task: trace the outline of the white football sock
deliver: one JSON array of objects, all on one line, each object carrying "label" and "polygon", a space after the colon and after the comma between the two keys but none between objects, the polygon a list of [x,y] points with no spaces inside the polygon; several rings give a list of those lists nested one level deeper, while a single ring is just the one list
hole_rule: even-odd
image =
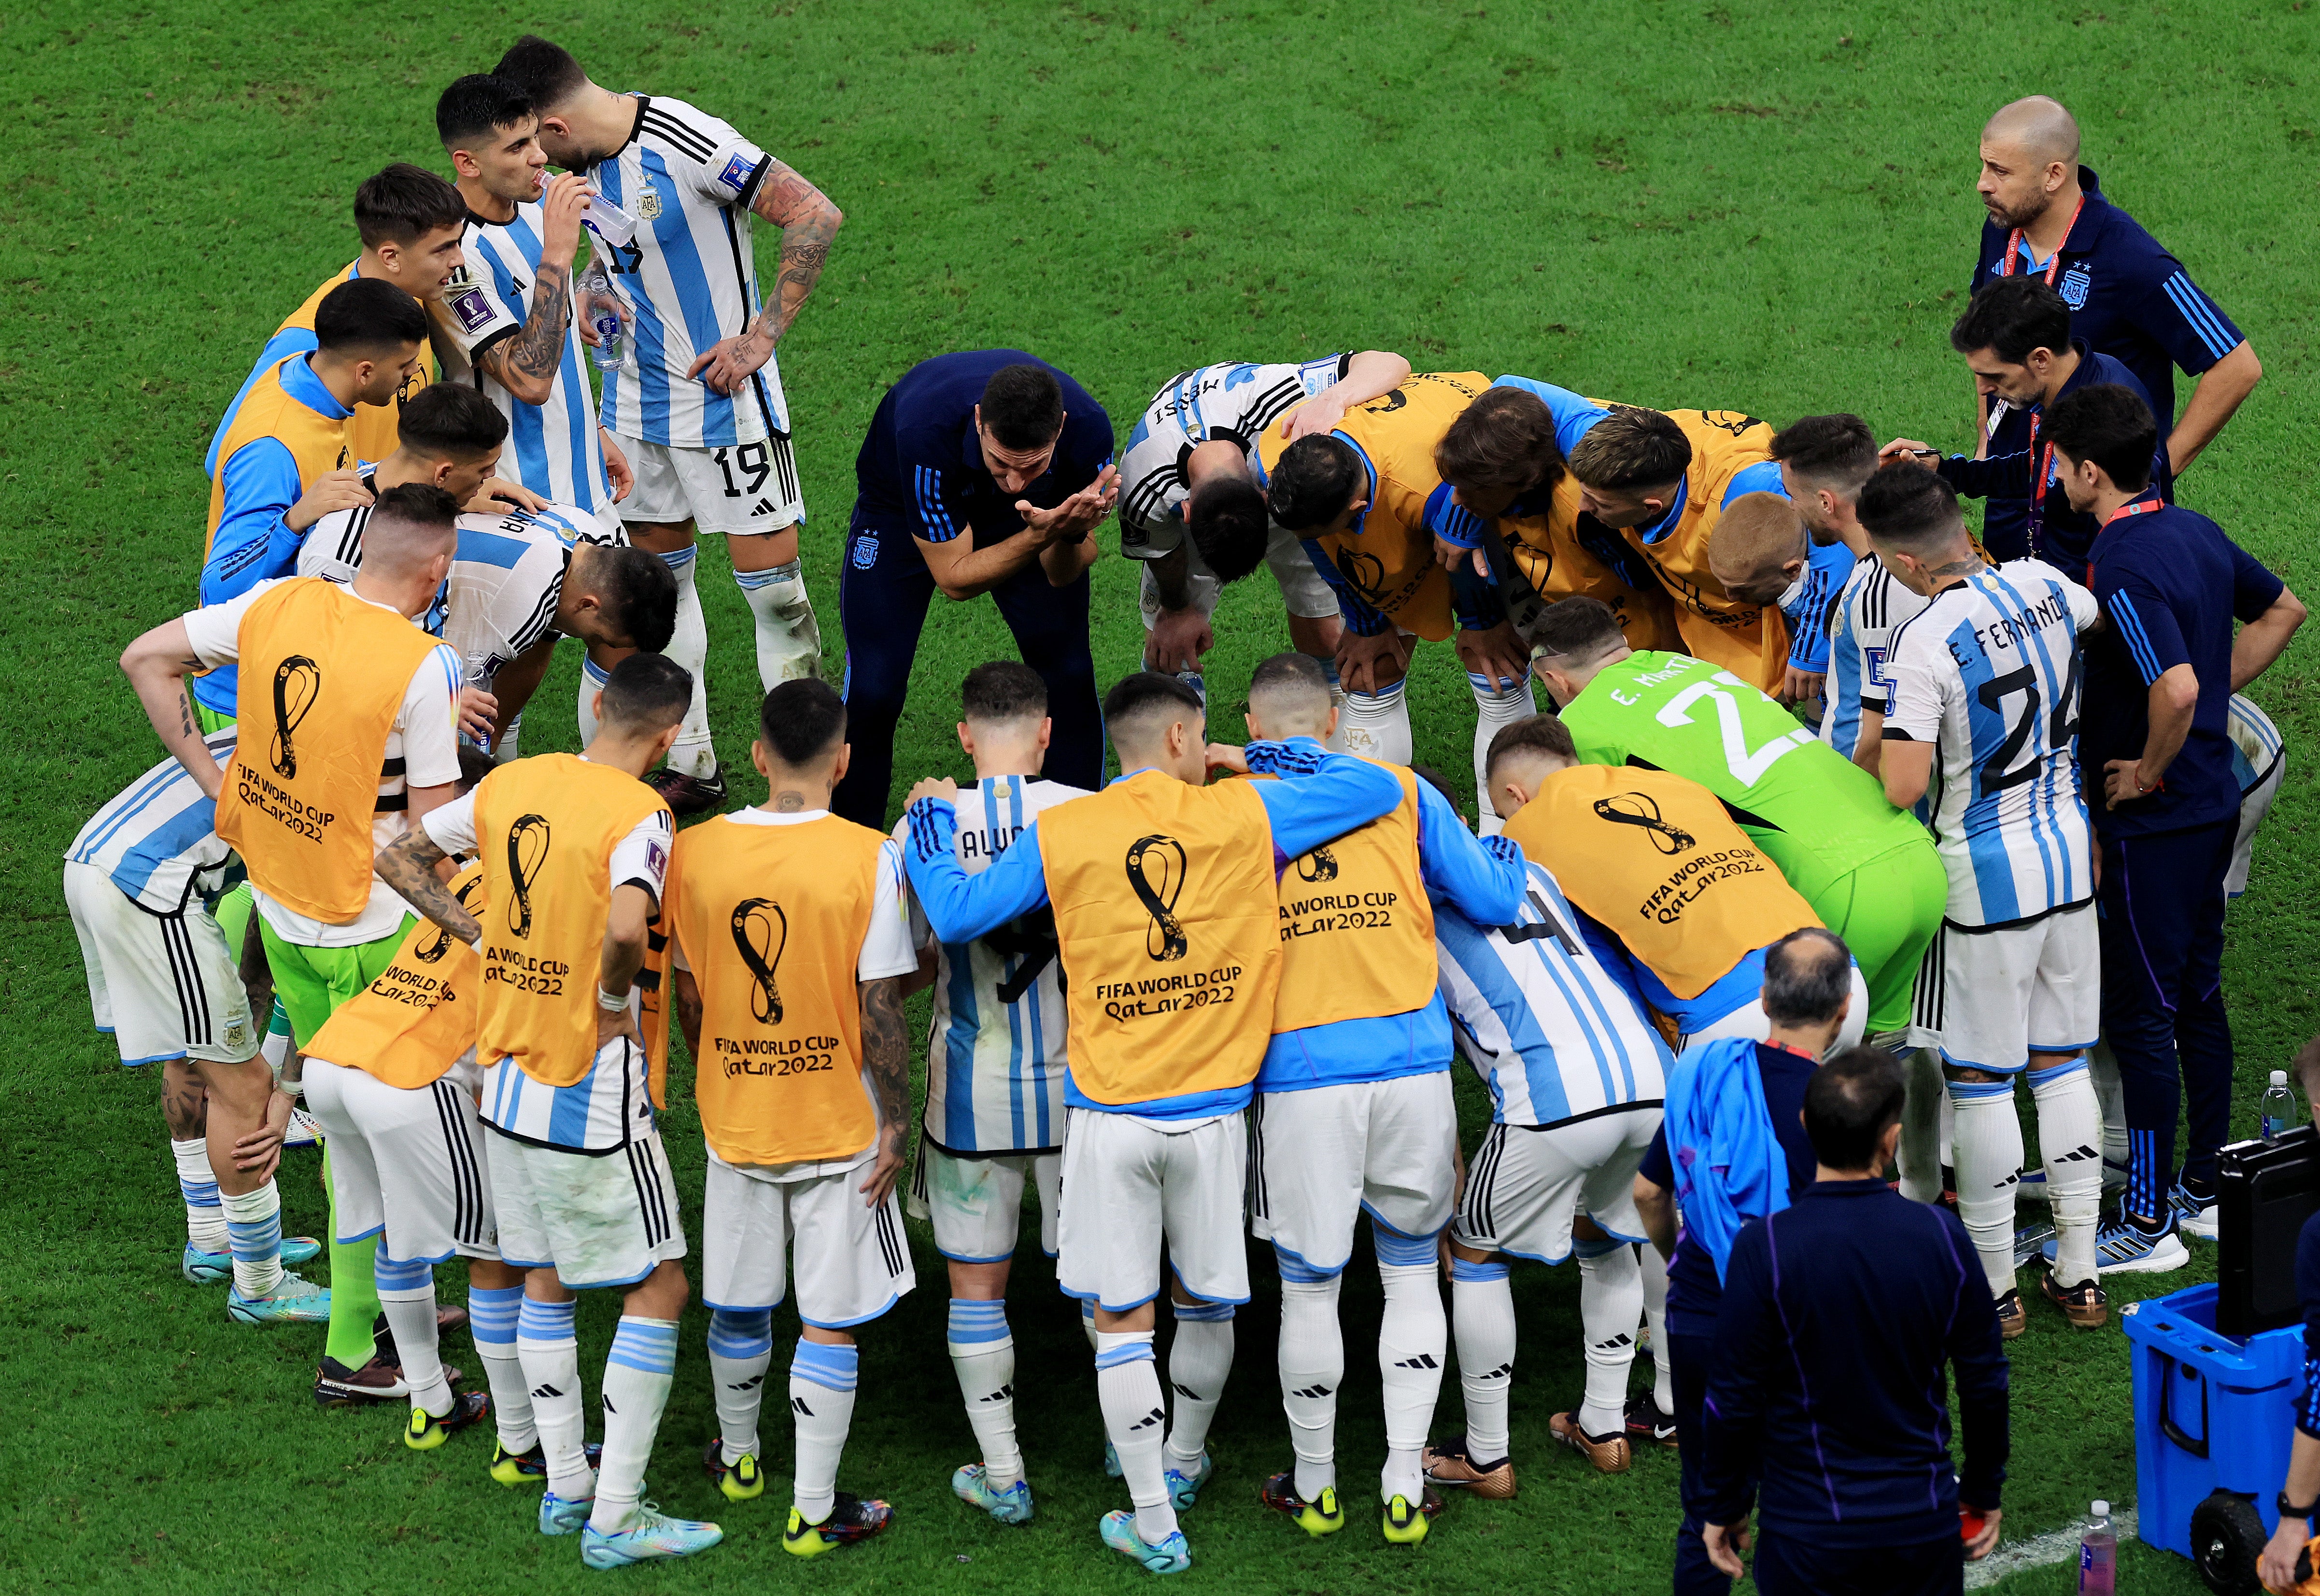
[{"label": "white football sock", "polygon": [[1017,1360],[1003,1300],[951,1299],[948,1305],[947,1346],[970,1423],[982,1451],[986,1483],[995,1491],[1005,1492],[1022,1477],[1023,1466],[1015,1428],[1013,1382]]},{"label": "white football sock", "polygon": [[170,1146],[186,1214],[188,1244],[200,1251],[215,1255],[231,1251],[227,1224],[217,1183],[208,1156],[205,1136],[184,1140],[171,1139]]},{"label": "white football sock", "polygon": [[1397,683],[1375,694],[1347,692],[1339,721],[1338,736],[1345,751],[1391,763],[1407,765],[1412,758],[1414,744],[1403,683]]},{"label": "white football sock", "polygon": [[2097,1092],[2084,1055],[2053,1068],[2026,1072],[2038,1122],[2039,1143],[2046,1172],[2050,1209],[2058,1240],[2053,1274],[2057,1284],[2069,1288],[2097,1279],[2096,1235],[2101,1194],[2103,1124]]},{"label": "white football sock", "polygon": [[512,1455],[527,1452],[539,1441],[517,1343],[522,1294],[521,1286],[485,1289],[470,1286],[467,1297],[468,1323],[475,1348],[485,1367],[499,1445]]},{"label": "white football sock", "polygon": [[1166,1415],[1153,1352],[1153,1331],[1098,1333],[1097,1372],[1099,1397],[1106,1428],[1134,1507],[1137,1533],[1147,1545],[1157,1544],[1177,1529],[1177,1519],[1164,1482],[1163,1441]]},{"label": "white football sock", "polygon": [[594,739],[601,729],[601,723],[595,712],[596,699],[609,681],[610,673],[583,656],[576,715],[577,728],[583,749]]},{"label": "white football sock", "polygon": [[821,646],[818,624],[802,575],[802,562],[794,559],[784,565],[754,572],[734,571],[734,577],[754,615],[756,650],[761,685],[767,691],[783,681],[820,675]]},{"label": "white football sock", "polygon": [[270,1180],[255,1191],[242,1194],[221,1193],[221,1206],[228,1229],[235,1286],[246,1299],[270,1296],[279,1286],[285,1274],[279,1260],[281,1234],[279,1197],[275,1182]]},{"label": "white football sock", "polygon": [[1297,1496],[1309,1502],[1318,1501],[1322,1492],[1335,1483],[1334,1437],[1338,1392],[1343,1382],[1345,1357],[1338,1307],[1342,1274],[1318,1280],[1291,1278],[1308,1271],[1282,1259],[1282,1314],[1277,1358],[1282,1404],[1291,1432]]},{"label": "white football sock", "polygon": [[1939,1110],[1939,1156],[1942,1165],[1953,1171],[1955,1163],[1955,1100],[1947,1090],[1945,1082]]},{"label": "white football sock", "polygon": [[1589,1437],[1624,1433],[1626,1397],[1636,1348],[1636,1329],[1642,1318],[1644,1303],[1642,1268],[1635,1245],[1613,1241],[1588,1243],[1573,1240],[1581,1275],[1581,1301],[1587,1366],[1583,1401],[1576,1415],[1581,1428]]},{"label": "white football sock", "polygon": [[706,779],[717,767],[709,723],[705,682],[705,664],[708,642],[705,620],[696,588],[697,545],[662,554],[676,581],[677,599],[674,631],[665,655],[692,674],[692,700],[676,739],[666,758],[670,770]]},{"label": "white football sock", "polygon": [[377,1296],[394,1339],[412,1405],[438,1418],[451,1412],[453,1395],[440,1364],[436,1310],[437,1298],[431,1265],[389,1258],[382,1245],[374,1256],[374,1271]]},{"label": "white football sock", "polygon": [[1500,729],[1538,713],[1536,704],[1528,677],[1512,688],[1499,689],[1489,680],[1470,671],[1468,676],[1477,711],[1477,722],[1473,741],[1473,757],[1481,837],[1497,836],[1503,826],[1491,803],[1486,773],[1486,754],[1491,742]]},{"label": "white football sock", "polygon": [[771,1310],[712,1310],[707,1340],[713,1398],[721,1436],[721,1461],[730,1466],[747,1455],[763,1456],[758,1431],[765,1383],[772,1357]]},{"label": "white football sock", "polygon": [[1165,1465],[1189,1476],[1197,1472],[1206,1446],[1206,1438],[1230,1372],[1235,1343],[1234,1306],[1228,1303],[1171,1303],[1176,1323],[1169,1359],[1169,1382],[1174,1394],[1173,1419],[1165,1442]]},{"label": "white football sock", "polygon": [[2107,1041],[2098,1041],[2089,1056],[2089,1070],[2101,1113],[2105,1189],[2123,1188],[2126,1180],[2129,1155],[2124,1091],[2116,1057]]},{"label": "white football sock", "polygon": [[292,1031],[286,1011],[278,997],[268,1022],[268,1028],[260,1049],[278,1084],[292,1046]]},{"label": "white football sock", "polygon": [[1900,1060],[1905,1080],[1903,1133],[1898,1148],[1901,1193],[1916,1202],[1938,1202],[1941,1191],[1941,1121],[1947,1095],[1938,1055],[1931,1049],[1911,1049],[1903,1045],[1888,1047]]},{"label": "white football sock", "polygon": [[[1381,1500],[1390,1503],[1396,1495],[1416,1504],[1422,1497],[1422,1454],[1431,1425],[1447,1352],[1448,1330],[1435,1263],[1384,1262],[1378,1266],[1384,1296],[1378,1355],[1382,1387],[1387,1457],[1381,1477]],[[1376,1236],[1382,1255],[1388,1251],[1388,1239],[1382,1228]]]},{"label": "white football sock", "polygon": [[833,1510],[838,1468],[854,1410],[860,1356],[856,1346],[814,1342],[800,1338],[791,1366],[789,1386],[795,1431],[793,1504],[808,1524],[825,1522]]},{"label": "white football sock", "polygon": [[1465,1411],[1465,1437],[1469,1457],[1479,1465],[1491,1466],[1506,1458],[1509,1449],[1509,1391],[1517,1343],[1517,1326],[1507,1264],[1501,1261],[1474,1263],[1454,1256],[1452,1287],[1457,1351]]},{"label": "white football sock", "polygon": [[520,745],[521,715],[520,712],[517,716],[503,727],[491,755],[495,762],[502,763],[512,761],[521,757]]},{"label": "white football sock", "polygon": [[1655,1246],[1646,1243],[1637,1248],[1643,1294],[1644,1320],[1649,1334],[1654,1367],[1654,1400],[1661,1413],[1672,1418],[1674,1411],[1671,1352],[1666,1326],[1667,1277],[1665,1261]]},{"label": "white football sock", "polygon": [[1994,1297],[2016,1289],[2013,1253],[2016,1187],[2024,1150],[2010,1077],[1992,1082],[1948,1081],[1948,1095],[1954,1107],[1953,1152],[1959,1215],[1980,1256]]},{"label": "white football sock", "polygon": [[590,1516],[590,1526],[603,1534],[627,1529],[639,1504],[652,1447],[673,1383],[679,1326],[673,1320],[623,1316],[619,1321],[608,1357],[600,1398],[604,1419],[595,1504]]},{"label": "white football sock", "polygon": [[584,1448],[585,1421],[575,1332],[576,1299],[552,1304],[524,1296],[520,1304],[517,1350],[523,1376],[528,1384],[536,1428],[548,1469],[548,1490],[564,1501],[582,1501],[596,1494],[596,1480]]}]

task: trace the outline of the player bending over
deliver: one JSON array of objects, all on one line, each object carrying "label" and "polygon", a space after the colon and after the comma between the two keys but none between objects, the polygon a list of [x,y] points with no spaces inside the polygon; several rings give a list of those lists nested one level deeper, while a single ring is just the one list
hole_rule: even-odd
[{"label": "player bending over", "polygon": [[1106,1545],[1154,1573],[1182,1572],[1192,1561],[1176,1511],[1192,1505],[1210,1470],[1204,1440],[1227,1372],[1214,1365],[1215,1338],[1179,1339],[1171,1375],[1183,1394],[1170,1434],[1151,1345],[1165,1241],[1178,1309],[1228,1308],[1248,1298],[1241,1218],[1246,1158],[1242,1114],[1262,1061],[1281,972],[1273,858],[1297,857],[1394,809],[1405,794],[1392,774],[1346,756],[1325,756],[1309,780],[1201,784],[1210,764],[1200,697],[1175,678],[1145,672],[1124,678],[1106,697],[1103,717],[1126,775],[1098,793],[1049,808],[987,869],[971,877],[958,865],[954,784],[926,780],[912,790],[906,863],[930,927],[945,943],[970,942],[1051,906],[1067,984],[1072,1052],[1059,1224],[1059,1283],[1068,1294],[1095,1302],[1099,1400],[1136,1510],[1107,1514],[1100,1526]]},{"label": "player bending over", "polygon": [[1842,542],[1811,535],[1799,508],[1784,492],[1757,491],[1732,498],[1708,544],[1710,572],[1735,600],[1777,607],[1787,624],[1790,651],[1782,682],[1770,694],[1803,712],[1822,695],[1830,662],[1830,607],[1857,563],[1853,552]]},{"label": "player bending over", "polygon": [[[641,780],[674,743],[691,696],[687,673],[660,655],[634,655],[615,668],[597,705],[601,729],[585,756],[544,755],[503,766],[379,856],[381,875],[431,920],[481,953],[477,1060],[485,1060],[481,1116],[495,1133],[487,1159],[503,1258],[526,1272],[516,1346],[548,1474],[538,1522],[546,1536],[582,1531],[581,1561],[596,1569],[695,1553],[722,1538],[717,1525],[677,1520],[640,1501],[644,1473],[674,1377],[678,1319],[688,1296],[676,1193],[652,1112],[666,1093],[648,1065],[632,1010],[645,965],[672,841],[668,809]],[[603,1440],[600,1472],[585,1455],[574,1290],[616,1289],[625,1293],[603,1383]],[[472,852],[484,860],[486,912],[472,914],[433,874],[443,860]]]},{"label": "player bending over", "polygon": [[[1282,1282],[1279,1374],[1297,1465],[1267,1480],[1260,1499],[1318,1537],[1345,1527],[1335,1481],[1335,1421],[1345,1363],[1337,1297],[1361,1214],[1370,1216],[1385,1303],[1377,1357],[1383,1388],[1387,1451],[1380,1488],[1384,1537],[1397,1545],[1422,1542],[1437,1503],[1424,1488],[1422,1457],[1448,1339],[1435,1270],[1455,1192],[1456,1115],[1449,1078],[1450,1023],[1432,968],[1436,905],[1489,925],[1511,921],[1525,902],[1519,851],[1510,843],[1479,844],[1442,794],[1406,769],[1392,769],[1403,796],[1390,813],[1283,864],[1278,877],[1282,972],[1253,1117],[1252,1231],[1273,1245]],[[1249,773],[1293,784],[1313,779],[1337,717],[1325,671],[1309,656],[1291,652],[1260,664],[1248,688]]]}]

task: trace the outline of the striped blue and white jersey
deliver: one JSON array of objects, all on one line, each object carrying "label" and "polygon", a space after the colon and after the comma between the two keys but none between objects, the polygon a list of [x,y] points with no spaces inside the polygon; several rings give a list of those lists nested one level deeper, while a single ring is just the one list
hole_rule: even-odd
[{"label": "striped blue and white jersey", "polygon": [[1230,441],[1240,447],[1255,468],[1258,440],[1266,428],[1298,404],[1334,385],[1344,376],[1350,355],[1333,354],[1300,363],[1260,365],[1225,361],[1183,373],[1165,385],[1140,416],[1119,458],[1121,485],[1119,506],[1122,551],[1132,558],[1151,558],[1174,551],[1183,540],[1183,506],[1190,493],[1185,466],[1192,448],[1211,441]]},{"label": "striped blue and white jersey", "polygon": [[[147,910],[170,915],[181,911],[194,893],[208,886],[201,879],[222,868],[233,851],[214,834],[215,805],[174,757],[154,766],[98,811],[77,832],[64,858],[103,871],[119,890]],[[235,729],[229,727],[206,738],[205,745],[222,766],[229,760],[236,743]]]},{"label": "striped blue and white jersey", "polygon": [[727,123],[678,100],[637,95],[635,125],[626,144],[585,173],[600,193],[638,222],[632,241],[603,247],[612,282],[630,307],[635,367],[605,372],[599,420],[619,435],[670,447],[706,449],[759,441],[791,431],[775,359],[771,359],[735,394],[720,394],[687,372],[699,356],[720,340],[745,331],[760,309],[751,239],[751,205],[772,159]]},{"label": "striped blue and white jersey", "polygon": [[2100,613],[2094,594],[2042,560],[2026,558],[1984,569],[1937,594],[1892,633],[1888,667],[1892,684],[1884,734],[1933,744],[1931,826],[1949,876],[1948,923],[1978,929],[2015,923],[2085,902],[2093,895],[2089,814],[2080,789],[2076,753],[2082,661],[2077,636]]},{"label": "striped blue and white jersey", "polygon": [[[422,624],[459,653],[468,682],[488,689],[496,671],[540,641],[555,636],[554,623],[572,548],[579,542],[624,543],[625,533],[607,532],[599,519],[569,506],[550,505],[534,512],[510,506],[504,513],[464,512],[458,519],[458,548],[442,594]],[[348,583],[360,564],[362,534],[372,510],[367,506],[333,512],[316,522],[302,548],[297,574]]]},{"label": "striped blue and white jersey", "polygon": [[1872,553],[1859,559],[1841,591],[1834,611],[1825,697],[1826,710],[1818,735],[1848,760],[1856,757],[1863,708],[1886,712],[1891,683],[1885,668],[1891,630],[1924,607],[1927,601],[1897,582]]},{"label": "striped blue and white jersey", "polygon": [[581,314],[575,286],[566,286],[573,307],[560,361],[548,399],[538,406],[518,400],[503,385],[473,366],[473,357],[493,342],[514,335],[530,315],[541,251],[542,206],[537,202],[517,205],[514,218],[504,223],[487,222],[470,214],[462,244],[466,265],[443,296],[437,318],[459,358],[443,357],[443,381],[468,382],[489,397],[511,424],[498,473],[544,498],[593,512],[610,511],[612,502],[579,328]]},{"label": "striped blue and white jersey", "polygon": [[1528,862],[1527,902],[1514,925],[1480,928],[1446,903],[1436,904],[1439,988],[1450,1010],[1457,1047],[1491,1092],[1494,1122],[1542,1128],[1621,1108],[1655,1106],[1661,1102],[1672,1053],[1645,1014],[1626,971],[1598,957],[1553,875],[1536,862]]},{"label": "striped blue and white jersey", "polygon": [[587,1074],[571,1086],[553,1087],[533,1079],[511,1057],[502,1056],[484,1071],[480,1117],[489,1125],[518,1140],[583,1154],[608,1154],[650,1129],[654,1117],[648,1089],[648,1063],[642,1049],[621,1035],[598,1050]]},{"label": "striped blue and white jersey", "polygon": [[2229,700],[2226,732],[2232,746],[2232,764],[2234,778],[2243,798],[2271,774],[2281,759],[2284,745],[2280,732],[2266,713],[2244,694],[2234,694]]},{"label": "striped blue and white jersey", "polygon": [[[939,945],[923,1124],[929,1141],[952,1153],[985,1155],[1051,1150],[1061,1145],[1067,1059],[1066,1004],[1051,911],[1043,908],[971,943]],[[988,777],[956,793],[955,853],[967,875],[979,875],[1006,850],[1044,809],[1086,793],[1081,789],[1051,781],[1013,775]],[[913,895],[911,927],[914,942],[924,947],[933,933]],[[897,843],[907,841],[907,820],[896,828]]]}]

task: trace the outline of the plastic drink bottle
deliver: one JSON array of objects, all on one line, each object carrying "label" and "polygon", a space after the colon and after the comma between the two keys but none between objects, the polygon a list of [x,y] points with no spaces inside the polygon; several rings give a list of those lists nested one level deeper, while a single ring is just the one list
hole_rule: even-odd
[{"label": "plastic drink bottle", "polygon": [[2078,1591],[2080,1596],[2114,1596],[2116,1586],[2116,1538],[2110,1520],[2108,1501],[2098,1500],[2092,1503],[2086,1528],[2082,1533]]},{"label": "plastic drink bottle", "polygon": [[2261,1096],[2260,1108],[2261,1134],[2266,1141],[2275,1140],[2298,1121],[2297,1098],[2288,1084],[2287,1072],[2283,1070],[2270,1071],[2269,1085]]},{"label": "plastic drink bottle", "polygon": [[583,275],[579,286],[583,303],[589,307],[591,323],[600,340],[590,352],[594,364],[603,370],[626,369],[628,366],[621,301],[600,261],[596,262]]}]

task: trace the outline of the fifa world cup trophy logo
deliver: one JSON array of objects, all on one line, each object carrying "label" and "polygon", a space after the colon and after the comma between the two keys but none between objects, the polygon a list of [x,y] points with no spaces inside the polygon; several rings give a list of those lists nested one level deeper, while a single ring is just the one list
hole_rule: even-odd
[{"label": "fifa world cup trophy logo", "polygon": [[1337,562],[1343,575],[1364,596],[1374,602],[1382,598],[1385,577],[1382,561],[1375,556],[1360,549],[1341,549],[1337,555]]},{"label": "fifa world cup trophy logo", "polygon": [[276,774],[285,780],[295,778],[298,766],[292,735],[312,708],[319,688],[321,673],[315,662],[306,657],[290,656],[280,661],[271,686],[275,727],[269,748],[270,761]]},{"label": "fifa world cup trophy logo", "polygon": [[1665,855],[1673,856],[1697,846],[1693,835],[1664,821],[1661,809],[1653,797],[1639,792],[1627,792],[1595,801],[1592,807],[1598,816],[1609,822],[1644,829],[1655,849]]},{"label": "fifa world cup trophy logo", "polygon": [[1325,845],[1315,848],[1297,860],[1297,869],[1300,879],[1310,884],[1331,881],[1338,876],[1339,867],[1331,852]]},{"label": "fifa world cup trophy logo", "polygon": [[1174,911],[1183,887],[1187,862],[1182,844],[1171,837],[1156,834],[1139,838],[1126,853],[1125,870],[1130,889],[1153,919],[1146,934],[1146,955],[1156,963],[1184,958],[1189,945]]},{"label": "fifa world cup trophy logo", "polygon": [[542,868],[550,840],[550,825],[546,818],[535,812],[516,819],[509,831],[507,840],[507,862],[512,887],[508,912],[510,932],[518,939],[528,939],[534,918],[530,889]]},{"label": "fifa world cup trophy logo", "polygon": [[786,944],[786,915],[778,903],[764,898],[749,898],[738,902],[731,915],[730,932],[739,956],[749,973],[753,984],[750,999],[753,1016],[762,1024],[779,1025],[784,1019],[784,1008],[776,980],[776,970]]}]

